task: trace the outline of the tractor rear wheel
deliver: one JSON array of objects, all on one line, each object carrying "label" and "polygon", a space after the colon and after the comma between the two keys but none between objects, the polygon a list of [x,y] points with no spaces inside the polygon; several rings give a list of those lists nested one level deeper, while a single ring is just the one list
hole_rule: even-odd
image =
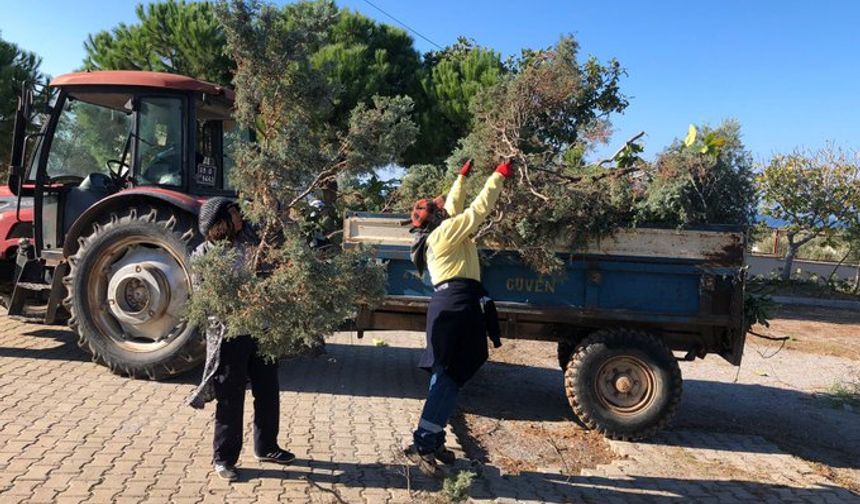
[{"label": "tractor rear wheel", "polygon": [[649,437],[666,426],[676,411],[682,393],[682,378],[677,361],[663,341],[652,335],[642,331],[623,329],[598,330],[579,344],[565,370],[565,391],[572,409],[579,419],[587,426],[612,439],[634,440]]},{"label": "tractor rear wheel", "polygon": [[94,360],[109,367],[115,373],[132,377],[167,378],[192,368],[202,360],[205,352],[205,343],[196,330],[183,320],[184,306],[191,292],[191,278],[189,268],[189,251],[200,241],[195,229],[195,220],[191,215],[169,206],[133,206],[99,218],[93,225],[90,233],[80,239],[78,251],[69,260],[71,269],[65,281],[69,295],[64,302],[71,314],[69,324],[79,334],[79,345],[93,355]]}]

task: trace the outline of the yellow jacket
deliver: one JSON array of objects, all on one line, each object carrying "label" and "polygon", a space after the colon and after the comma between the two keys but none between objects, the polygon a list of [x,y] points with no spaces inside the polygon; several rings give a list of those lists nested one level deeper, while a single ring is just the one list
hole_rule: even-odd
[{"label": "yellow jacket", "polygon": [[466,278],[480,281],[480,266],[477,247],[473,237],[494,207],[503,188],[504,177],[499,173],[493,173],[486,182],[482,190],[469,207],[463,211],[465,195],[463,185],[465,177],[460,174],[450,190],[444,207],[449,216],[427,237],[426,262],[433,286],[454,278]]}]

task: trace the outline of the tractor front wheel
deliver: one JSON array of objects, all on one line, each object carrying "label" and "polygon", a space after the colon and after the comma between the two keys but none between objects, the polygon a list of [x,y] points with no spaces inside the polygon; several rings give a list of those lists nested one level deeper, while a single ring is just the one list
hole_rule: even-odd
[{"label": "tractor front wheel", "polygon": [[132,377],[167,378],[194,367],[204,356],[205,344],[196,331],[183,320],[184,307],[191,292],[191,278],[189,268],[189,251],[199,241],[193,217],[170,206],[132,207],[103,216],[93,224],[92,231],[81,239],[79,249],[70,259],[70,271],[65,281],[69,294],[65,303],[71,314],[70,326],[78,332],[80,346],[91,353],[96,361],[109,367],[113,372]]}]

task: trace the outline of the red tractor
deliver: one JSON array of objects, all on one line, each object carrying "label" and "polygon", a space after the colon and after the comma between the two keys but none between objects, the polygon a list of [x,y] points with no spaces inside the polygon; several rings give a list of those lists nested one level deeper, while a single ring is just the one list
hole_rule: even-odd
[{"label": "red tractor", "polygon": [[[7,303],[10,316],[37,316],[48,324],[66,321],[78,333],[80,346],[93,355],[94,360],[121,374],[161,379],[194,367],[204,356],[204,342],[183,318],[183,310],[191,290],[188,253],[202,240],[197,231],[197,215],[201,202],[212,196],[235,196],[229,184],[235,141],[243,135],[231,118],[233,92],[213,84],[178,75],[135,71],[103,71],[66,74],[52,80],[53,96],[37,133],[29,134],[32,100],[25,95],[20,101],[14,133],[9,187],[18,199],[14,208],[4,208],[3,212],[15,211],[17,223],[32,222],[29,236],[16,242],[16,256]],[[32,215],[22,215],[18,206],[30,202]]]}]

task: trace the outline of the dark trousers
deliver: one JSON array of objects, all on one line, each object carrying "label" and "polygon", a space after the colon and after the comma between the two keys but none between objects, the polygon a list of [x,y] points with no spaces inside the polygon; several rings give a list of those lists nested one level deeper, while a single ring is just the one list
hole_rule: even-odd
[{"label": "dark trousers", "polygon": [[240,336],[222,342],[219,367],[214,378],[215,395],[217,400],[213,443],[215,464],[235,465],[238,460],[242,445],[243,433],[243,413],[246,385],[249,379],[254,399],[254,441],[256,455],[265,455],[277,449],[277,437],[279,429],[279,394],[278,363],[266,363],[258,354],[257,343],[249,336]]},{"label": "dark trousers", "polygon": [[451,377],[447,375],[441,367],[435,367],[430,382],[428,397],[424,405],[418,427],[413,435],[414,444],[420,453],[431,453],[445,444],[445,428],[455,408],[460,387]]}]

